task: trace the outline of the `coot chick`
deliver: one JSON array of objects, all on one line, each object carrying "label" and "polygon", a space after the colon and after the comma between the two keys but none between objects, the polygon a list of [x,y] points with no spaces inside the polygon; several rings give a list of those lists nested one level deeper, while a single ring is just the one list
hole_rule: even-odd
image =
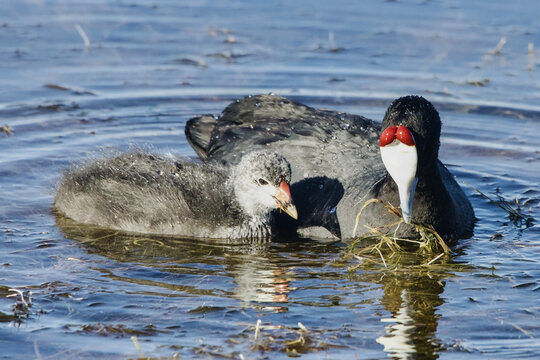
[{"label": "coot chick", "polygon": [[291,198],[289,186],[291,175],[290,165],[284,157],[272,151],[255,151],[247,154],[235,165],[229,168],[217,165],[203,164],[138,151],[100,160],[67,171],[60,182],[54,202],[55,208],[64,215],[78,222],[131,232],[172,235],[186,237],[264,240],[271,237],[270,212],[278,207],[294,218],[298,217]]},{"label": "coot chick", "polygon": [[[380,228],[381,232],[407,238],[418,238],[419,234],[409,222],[432,227],[447,240],[471,235],[475,218],[471,204],[449,171],[438,159],[441,122],[437,111],[430,102],[420,96],[408,96],[397,99],[388,107],[382,125],[363,117],[340,112],[315,109],[279,96],[261,95],[246,97],[229,105],[219,117],[203,116],[189,120],[185,130],[188,140],[200,158],[206,161],[233,164],[238,162],[243,151],[261,149],[278,149],[291,163],[293,174],[292,194],[300,215],[298,223],[292,223],[284,218],[280,218],[280,227],[297,227],[299,232],[305,236],[321,238],[353,238],[357,215],[367,201],[371,199],[382,200],[401,210],[405,223],[388,227],[399,219],[380,203],[372,203],[361,212],[356,236],[374,228]],[[306,186],[319,190],[303,191]],[[327,219],[318,224],[313,219]],[[317,204],[308,206],[302,204]]]}]

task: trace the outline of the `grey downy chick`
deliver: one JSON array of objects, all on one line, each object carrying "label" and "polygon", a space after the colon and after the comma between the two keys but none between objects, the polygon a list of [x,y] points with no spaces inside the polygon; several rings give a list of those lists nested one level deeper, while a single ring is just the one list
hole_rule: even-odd
[{"label": "grey downy chick", "polygon": [[237,165],[230,168],[208,164],[195,163],[185,159],[176,159],[137,151],[95,161],[66,171],[58,186],[54,204],[56,210],[77,222],[132,232],[202,238],[226,238],[260,240],[271,238],[270,212],[278,207],[296,220],[297,212],[291,198],[289,186],[291,179],[290,165],[284,157],[272,151],[257,151],[246,154]]}]

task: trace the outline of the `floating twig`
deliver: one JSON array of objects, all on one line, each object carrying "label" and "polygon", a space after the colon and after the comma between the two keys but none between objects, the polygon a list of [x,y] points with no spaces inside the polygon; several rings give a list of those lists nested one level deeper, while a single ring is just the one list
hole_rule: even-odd
[{"label": "floating twig", "polygon": [[506,200],[501,196],[497,193],[498,201],[493,199],[475,187],[469,184],[463,180],[456,177],[459,181],[470,188],[476,192],[481,196],[493,204],[497,206],[509,214],[510,220],[515,221],[524,221],[526,226],[530,226],[531,222],[533,221],[533,217],[527,217],[521,213],[521,208],[517,199],[515,199],[517,210],[513,208],[510,204],[510,202]]},{"label": "floating twig", "polygon": [[29,303],[26,302],[23,291],[22,291],[18,289],[11,288],[7,291],[16,292],[16,294],[12,294],[5,296],[8,297],[16,297],[17,295],[20,296],[20,300],[26,309],[27,308],[30,306]]},{"label": "floating twig", "polygon": [[532,72],[534,68],[534,63],[535,65],[536,58],[534,50],[534,45],[531,41],[531,43],[528,43],[528,52],[529,62],[527,66],[527,70],[530,72]]},{"label": "floating twig", "polygon": [[513,323],[510,323],[513,327],[520,331],[527,336],[532,339],[534,339],[534,336],[524,329],[518,325]]},{"label": "floating twig", "polygon": [[138,352],[140,360],[141,359],[144,357],[142,353],[140,345],[136,336],[131,336],[131,339]]},{"label": "floating twig", "polygon": [[4,125],[0,127],[0,131],[5,133],[8,137],[9,136],[13,134],[13,132],[9,126],[8,125]]},{"label": "floating twig", "polygon": [[498,55],[500,54],[503,47],[506,43],[507,41],[506,37],[502,37],[499,41],[494,50],[489,53],[491,55]]},{"label": "floating twig", "polygon": [[342,47],[340,47],[336,45],[333,32],[329,32],[328,36],[330,48],[329,51],[332,52],[337,53],[342,51],[345,49]]},{"label": "floating twig", "polygon": [[43,358],[39,350],[39,349],[36,339],[33,343],[34,348],[34,352],[36,356],[36,357],[38,360],[42,360]]},{"label": "floating twig", "polygon": [[442,253],[440,254],[428,262],[426,265],[427,266],[431,265],[431,264],[443,256],[446,253]]},{"label": "floating twig", "polygon": [[379,247],[374,247],[374,248],[379,254],[382,260],[385,267],[385,268],[389,268],[388,267],[384,258],[381,252],[378,248]]},{"label": "floating twig", "polygon": [[261,319],[258,319],[256,325],[255,329],[254,340],[256,341],[260,333],[260,331]]},{"label": "floating twig", "polygon": [[356,232],[362,212],[367,206],[373,203],[380,203],[387,208],[388,211],[398,217],[402,217],[398,210],[391,205],[379,199],[374,198],[366,201],[358,213],[356,217],[355,225],[353,229],[353,237],[355,237]]},{"label": "floating twig", "polygon": [[[21,318],[28,318],[30,314],[30,307],[32,306],[31,291],[23,291],[13,288],[7,290],[14,293],[5,296],[8,297],[16,297],[16,301],[13,307],[13,312],[16,319],[20,321]],[[24,299],[26,295],[27,299]]]},{"label": "floating twig", "polygon": [[75,28],[81,37],[84,43],[84,51],[86,52],[89,48],[91,44],[89,39],[84,30],[79,24],[75,24]]}]

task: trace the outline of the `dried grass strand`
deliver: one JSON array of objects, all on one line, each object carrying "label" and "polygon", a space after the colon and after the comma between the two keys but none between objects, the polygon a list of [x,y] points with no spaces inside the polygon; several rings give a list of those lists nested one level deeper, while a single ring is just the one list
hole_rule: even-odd
[{"label": "dried grass strand", "polygon": [[402,217],[400,213],[391,205],[387,203],[382,200],[374,198],[373,198],[366,201],[356,216],[355,225],[353,229],[353,237],[355,237],[360,218],[363,211],[366,207],[373,203],[380,203],[387,208],[388,211],[393,214],[400,218]]}]

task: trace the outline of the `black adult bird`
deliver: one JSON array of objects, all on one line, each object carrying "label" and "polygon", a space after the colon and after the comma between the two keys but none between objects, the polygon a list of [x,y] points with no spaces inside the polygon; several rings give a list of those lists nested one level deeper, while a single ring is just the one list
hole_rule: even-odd
[{"label": "black adult bird", "polygon": [[243,156],[240,162],[229,168],[217,165],[195,163],[183,160],[140,152],[134,152],[95,161],[87,165],[68,170],[59,184],[54,204],[55,208],[67,217],[79,222],[132,232],[173,235],[187,237],[257,239],[268,239],[271,235],[270,212],[279,207],[292,217],[297,218],[296,209],[292,202],[289,186],[291,175],[290,165],[284,157],[270,151],[254,151]]},{"label": "black adult bird", "polygon": [[[297,226],[301,235],[322,238],[336,237],[346,239],[362,234],[370,228],[383,227],[381,231],[401,237],[414,238],[420,237],[410,222],[432,227],[446,239],[464,237],[472,232],[475,217],[471,204],[448,170],[438,159],[438,153],[441,123],[438,113],[431,103],[419,96],[408,96],[397,99],[389,107],[381,125],[363,117],[339,112],[314,109],[282,97],[270,95],[248,96],[229,105],[219,117],[203,116],[188,120],[185,131],[188,140],[201,159],[229,164],[236,164],[244,152],[259,149],[278,149],[290,161],[293,172],[292,194],[301,217],[295,225],[283,218],[278,226],[293,228]],[[363,209],[358,224],[355,217],[369,199],[379,199],[401,208],[404,223],[386,227],[399,219],[380,203],[372,203]]]}]

